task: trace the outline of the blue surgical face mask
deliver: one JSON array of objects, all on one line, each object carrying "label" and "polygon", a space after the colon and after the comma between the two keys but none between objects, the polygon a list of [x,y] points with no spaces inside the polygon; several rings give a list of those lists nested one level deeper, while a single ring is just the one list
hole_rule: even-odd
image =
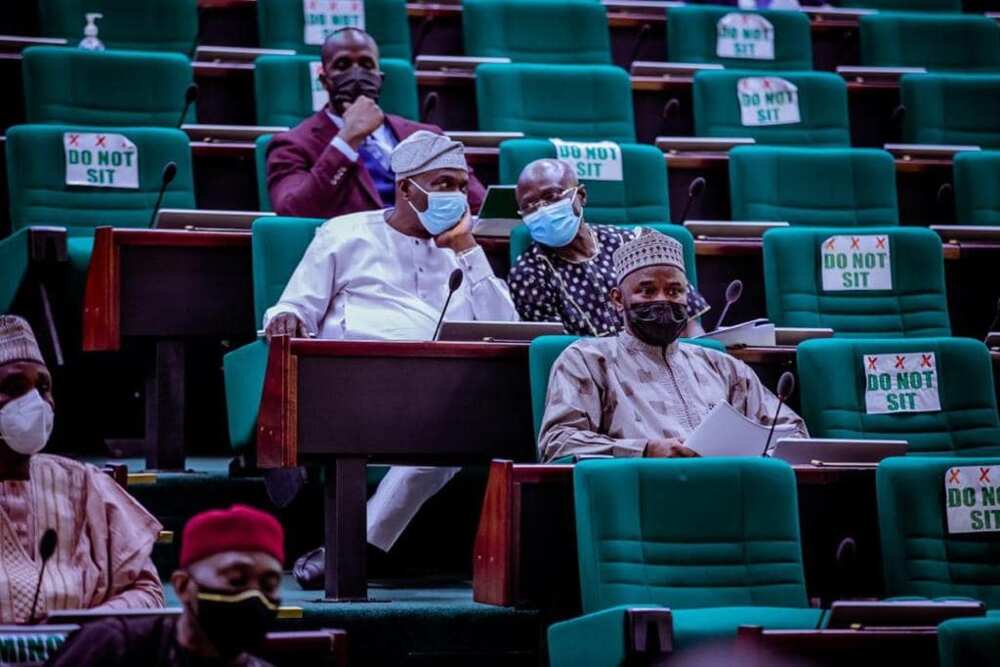
[{"label": "blue surgical face mask", "polygon": [[577,190],[575,188],[570,196],[548,205],[542,207],[523,217],[523,221],[527,227],[532,238],[537,242],[548,247],[559,248],[568,245],[577,235],[581,221],[581,215],[575,212],[573,206]]},{"label": "blue surgical face mask", "polygon": [[418,211],[412,202],[407,202],[414,211],[423,225],[432,236],[437,236],[454,227],[466,213],[468,206],[466,194],[457,191],[441,192],[427,192],[411,179],[411,183],[419,190],[427,195],[427,209],[423,211]]}]

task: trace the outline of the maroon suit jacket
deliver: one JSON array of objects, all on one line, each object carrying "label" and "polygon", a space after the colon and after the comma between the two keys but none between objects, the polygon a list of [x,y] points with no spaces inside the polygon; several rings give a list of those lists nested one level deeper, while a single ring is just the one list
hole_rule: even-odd
[{"label": "maroon suit jacket", "polygon": [[[280,215],[321,218],[325,219],[361,211],[385,208],[374,182],[360,159],[353,163],[330,143],[339,130],[331,121],[324,110],[320,110],[289,131],[276,134],[269,143],[267,158],[267,184],[273,210]],[[426,130],[441,134],[441,129],[435,126],[413,122],[398,116],[386,114],[384,122],[400,142],[418,130]],[[469,201],[472,212],[477,213],[484,196],[484,188],[472,173],[470,167]]]}]

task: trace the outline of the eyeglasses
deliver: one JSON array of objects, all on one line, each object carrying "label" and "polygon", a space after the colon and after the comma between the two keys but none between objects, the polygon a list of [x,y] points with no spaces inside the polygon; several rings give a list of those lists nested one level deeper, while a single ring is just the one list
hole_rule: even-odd
[{"label": "eyeglasses", "polygon": [[517,211],[519,216],[524,217],[533,213],[545,206],[555,203],[559,201],[568,195],[575,194],[580,186],[572,186],[561,191],[556,191],[541,195],[539,199],[531,202],[525,205]]}]

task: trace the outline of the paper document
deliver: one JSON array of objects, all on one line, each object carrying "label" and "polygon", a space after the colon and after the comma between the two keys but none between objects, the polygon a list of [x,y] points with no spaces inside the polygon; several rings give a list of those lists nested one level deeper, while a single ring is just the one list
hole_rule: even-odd
[{"label": "paper document", "polygon": [[775,346],[775,325],[764,318],[761,318],[722,328],[700,335],[695,338],[717,340],[727,347],[741,346]]},{"label": "paper document", "polygon": [[[762,456],[770,427],[749,419],[737,411],[728,402],[722,402],[713,408],[694,432],[689,437],[683,444],[704,457],[721,456]],[[789,425],[776,425],[771,442],[771,447],[782,438],[793,436],[796,432],[795,426]]]}]

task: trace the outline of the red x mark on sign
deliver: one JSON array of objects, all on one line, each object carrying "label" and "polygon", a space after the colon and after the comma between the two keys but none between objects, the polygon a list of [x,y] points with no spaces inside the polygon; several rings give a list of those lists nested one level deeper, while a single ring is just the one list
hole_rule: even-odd
[{"label": "red x mark on sign", "polygon": [[836,239],[832,238],[827,241],[826,245],[826,249],[829,250],[833,250],[835,249]]},{"label": "red x mark on sign", "polygon": [[856,237],[852,237],[851,242],[851,248],[852,250],[856,249],[860,249],[860,238]]},{"label": "red x mark on sign", "polygon": [[770,89],[771,87],[771,83],[769,80],[765,79],[763,82],[763,88],[766,89]]},{"label": "red x mark on sign", "polygon": [[875,357],[869,357],[868,360],[868,369],[874,371],[878,370],[877,369],[877,358]]},{"label": "red x mark on sign", "polygon": [[960,480],[959,476],[960,470],[956,468],[950,470],[948,483],[960,484]]},{"label": "red x mark on sign", "polygon": [[107,137],[102,135],[98,135],[96,141],[95,147],[106,147],[106,141]]},{"label": "red x mark on sign", "polygon": [[900,369],[904,369],[904,356],[896,356],[895,368]]},{"label": "red x mark on sign", "polygon": [[69,137],[69,142],[71,146],[77,146],[79,141],[79,135],[75,134],[70,134]]},{"label": "red x mark on sign", "polygon": [[876,249],[885,249],[886,238],[882,237],[876,237]]},{"label": "red x mark on sign", "polygon": [[980,476],[979,481],[981,482],[985,481],[987,483],[991,483],[991,480],[989,478],[989,473],[991,469],[990,467],[984,468],[980,467]]},{"label": "red x mark on sign", "polygon": [[932,367],[931,356],[930,354],[921,354],[921,361],[920,366],[929,368]]}]

